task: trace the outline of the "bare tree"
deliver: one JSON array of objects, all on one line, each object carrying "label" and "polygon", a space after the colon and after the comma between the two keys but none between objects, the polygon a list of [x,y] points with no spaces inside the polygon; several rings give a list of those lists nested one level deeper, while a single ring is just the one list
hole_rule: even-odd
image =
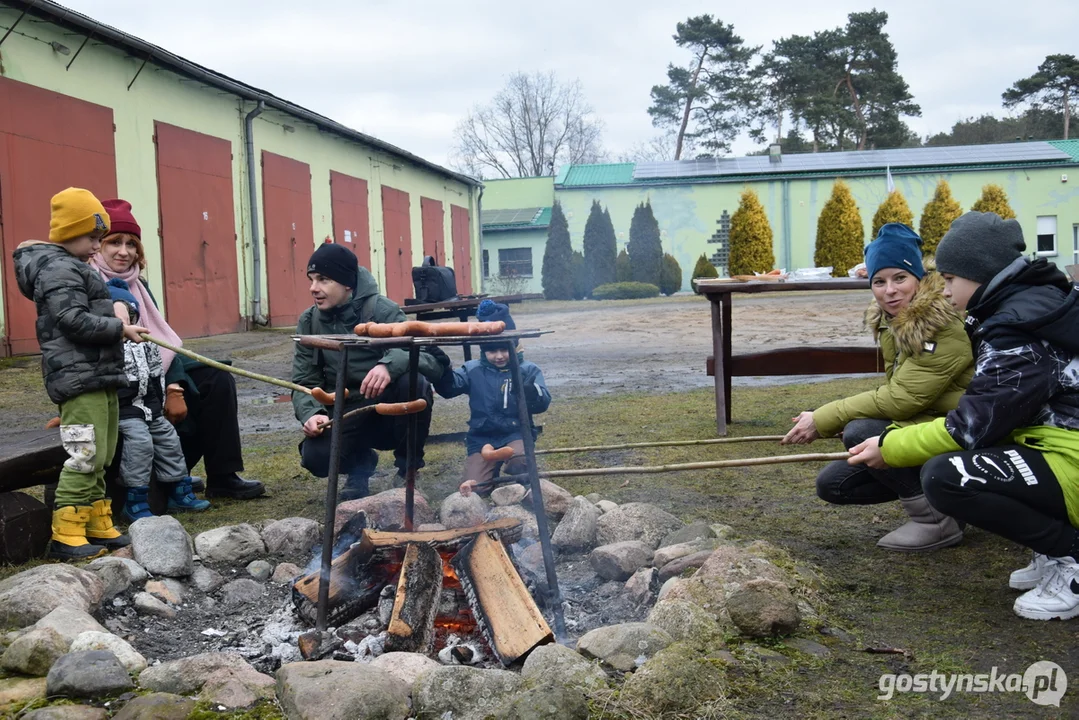
[{"label": "bare tree", "polygon": [[[654,136],[648,140],[638,142],[616,156],[618,162],[656,162],[674,160],[677,141],[677,133],[674,129]],[[682,157],[690,157],[694,155],[696,148],[695,138],[689,137],[683,137]]]},{"label": "bare tree", "polygon": [[456,128],[453,164],[463,172],[483,178],[505,178],[553,175],[561,164],[595,163],[603,159],[601,144],[602,124],[584,98],[580,82],[561,83],[553,72],[541,73],[515,73],[489,104],[475,107]]}]

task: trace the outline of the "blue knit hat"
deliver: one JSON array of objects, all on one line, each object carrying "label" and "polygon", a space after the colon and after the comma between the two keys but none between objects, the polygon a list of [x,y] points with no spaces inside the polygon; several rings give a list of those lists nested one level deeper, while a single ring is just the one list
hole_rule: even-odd
[{"label": "blue knit hat", "polygon": [[907,225],[899,223],[887,223],[881,227],[877,237],[865,248],[865,260],[870,280],[879,271],[886,268],[896,268],[907,271],[919,279],[925,275],[922,259],[922,239]]},{"label": "blue knit hat", "polygon": [[[485,298],[477,308],[476,316],[478,321],[485,322],[504,321],[506,330],[515,330],[516,326],[511,316],[507,305],[495,302]],[[491,350],[504,346],[501,344],[496,345],[493,344],[480,347],[484,350]],[[513,345],[517,345],[516,339]]]},{"label": "blue knit hat", "polygon": [[129,306],[130,310],[133,310],[131,320],[134,321],[140,316],[140,306],[138,301],[131,292],[128,283],[122,279],[115,278],[108,281],[107,284],[112,300],[123,302]]}]

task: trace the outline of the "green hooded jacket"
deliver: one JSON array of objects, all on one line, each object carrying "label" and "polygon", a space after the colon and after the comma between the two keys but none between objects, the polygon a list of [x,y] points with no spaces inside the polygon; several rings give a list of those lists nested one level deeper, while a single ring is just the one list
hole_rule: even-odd
[{"label": "green hooded jacket", "polygon": [[[304,311],[298,320],[297,335],[336,334],[352,335],[356,325],[365,322],[391,323],[402,322],[407,319],[400,307],[391,300],[379,294],[379,288],[372,274],[365,268],[359,266],[358,285],[350,300],[343,304],[325,311],[313,306]],[[360,392],[360,387],[367,373],[378,364],[385,364],[393,382],[408,371],[409,353],[404,349],[391,349],[383,352],[361,346],[349,350],[348,398],[345,407],[352,409],[369,403]],[[321,387],[329,393],[335,390],[341,353],[310,348],[295,344],[292,381],[309,388]],[[292,401],[296,417],[302,424],[317,414],[327,414],[327,409],[308,394],[292,391]],[[431,382],[437,381],[443,373],[443,367],[433,355],[422,351],[419,355],[419,371]]]},{"label": "green hooded jacket", "polygon": [[923,277],[911,304],[890,319],[874,300],[866,312],[865,323],[879,343],[884,360],[885,383],[876,389],[826,404],[813,413],[815,426],[822,437],[837,436],[851,420],[866,418],[889,420],[901,426],[923,423],[945,415],[956,407],[974,373],[973,353],[961,319],[942,294],[944,280],[936,271],[930,271]]}]

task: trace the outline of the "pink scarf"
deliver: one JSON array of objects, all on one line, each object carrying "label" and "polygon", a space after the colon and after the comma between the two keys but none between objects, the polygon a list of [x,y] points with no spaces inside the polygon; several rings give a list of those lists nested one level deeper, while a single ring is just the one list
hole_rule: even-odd
[{"label": "pink scarf", "polygon": [[[140,318],[139,324],[149,329],[151,335],[180,347],[183,342],[167,323],[154,303],[139,277],[139,268],[137,262],[121,274],[110,269],[100,254],[95,254],[90,262],[106,281],[117,278],[126,281],[131,292],[139,302]],[[175,356],[174,352],[161,347],[160,352],[164,369],[168,370]]]}]

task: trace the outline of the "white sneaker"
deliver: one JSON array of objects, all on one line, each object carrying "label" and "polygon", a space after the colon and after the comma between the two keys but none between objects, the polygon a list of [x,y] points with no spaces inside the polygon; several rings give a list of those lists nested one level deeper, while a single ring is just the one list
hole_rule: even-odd
[{"label": "white sneaker", "polygon": [[1044,575],[1036,587],[1017,598],[1013,607],[1015,613],[1021,617],[1034,620],[1069,619],[1079,616],[1079,562],[1069,556],[1060,558],[1048,558]]},{"label": "white sneaker", "polygon": [[1029,590],[1035,588],[1043,577],[1046,571],[1046,566],[1049,559],[1048,556],[1038,553],[1033,553],[1032,561],[1025,567],[1011,573],[1009,583],[1010,587],[1017,590]]}]

